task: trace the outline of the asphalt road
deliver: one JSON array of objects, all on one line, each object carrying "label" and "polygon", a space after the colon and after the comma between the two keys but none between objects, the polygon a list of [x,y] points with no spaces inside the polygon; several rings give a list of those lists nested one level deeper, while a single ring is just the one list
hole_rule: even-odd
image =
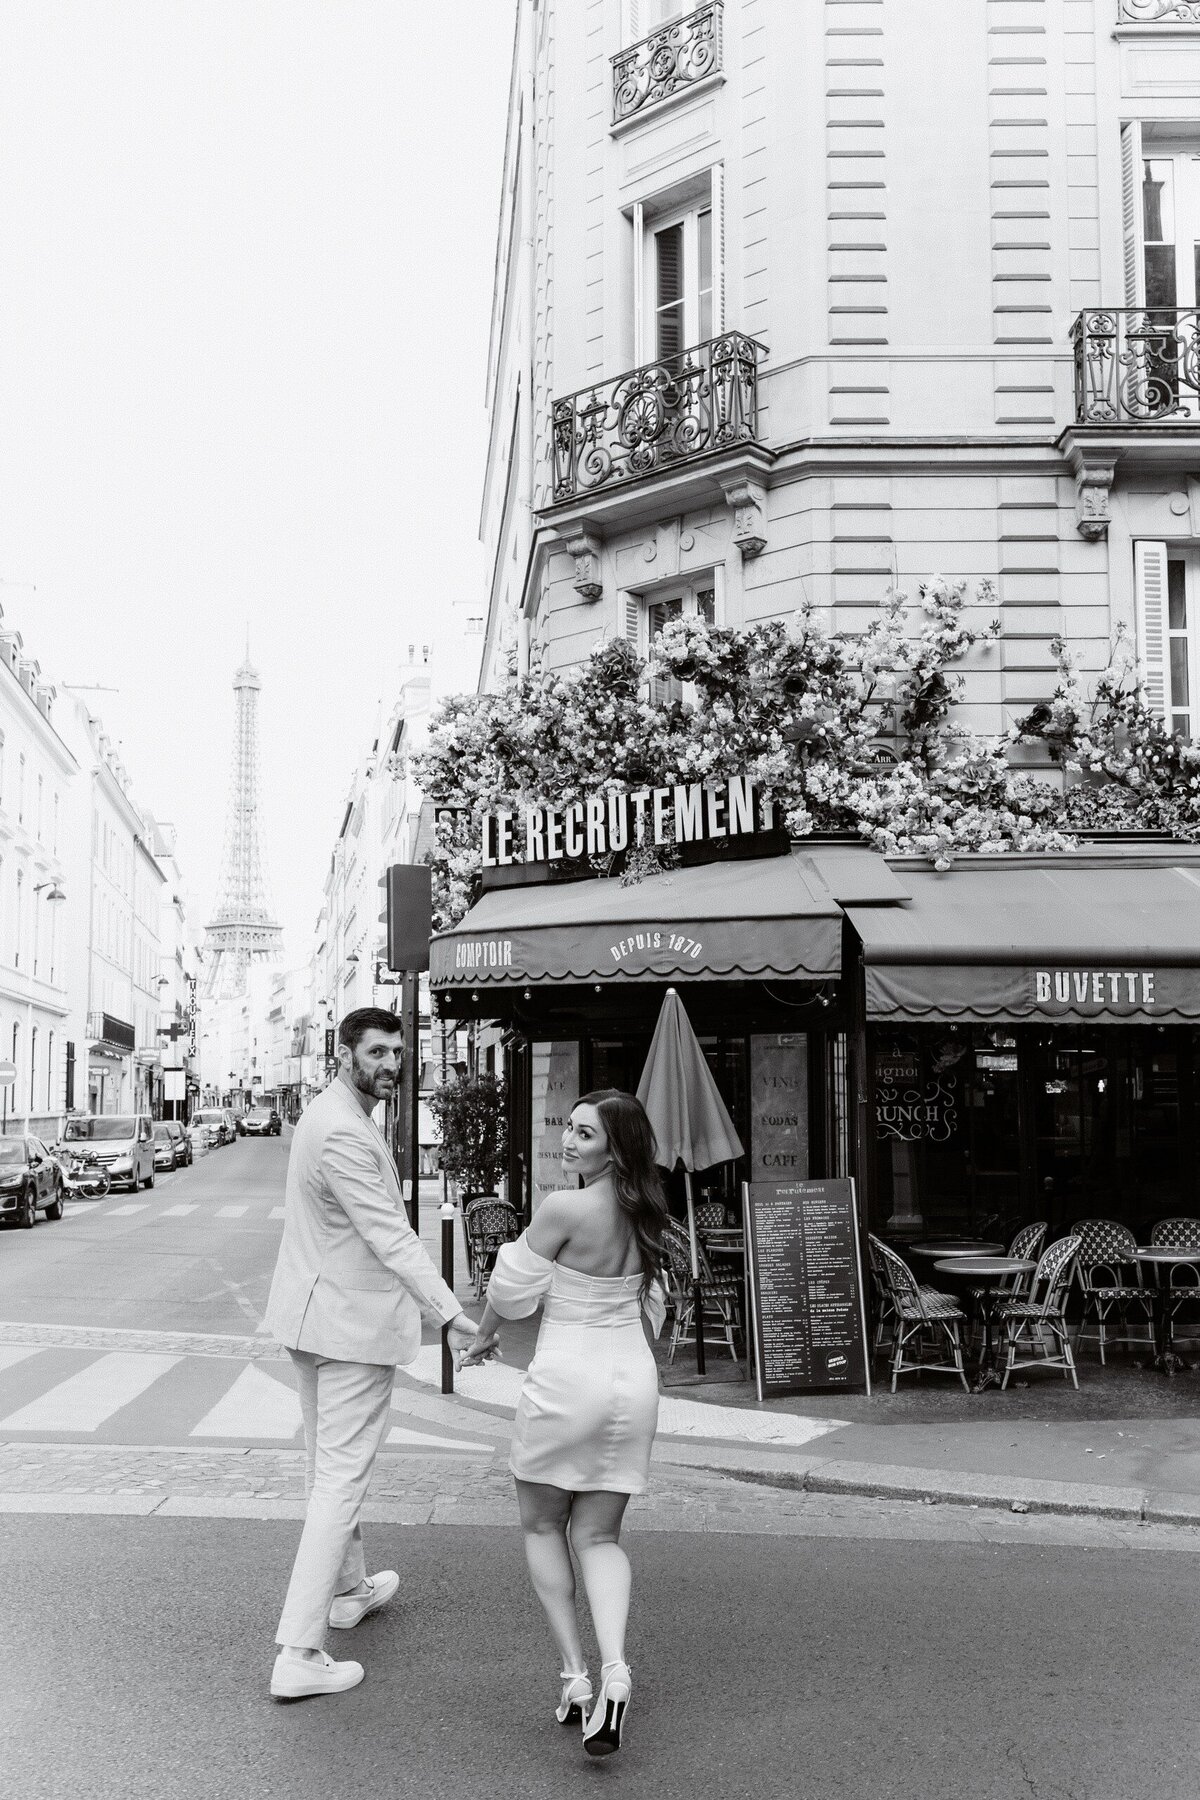
[{"label": "asphalt road", "polygon": [[499,1529],[373,1527],[371,1559],[403,1570],[399,1602],[332,1646],[365,1662],[368,1679],[352,1694],[279,1707],[267,1698],[275,1615],[296,1539],[292,1524],[11,1516],[0,1520],[0,1632],[7,1674],[0,1688],[0,1760],[6,1793],[33,1800],[342,1800],[351,1795],[559,1800],[575,1793],[619,1792],[658,1799],[784,1795],[827,1800],[1192,1800],[1197,1790],[1196,1558],[1145,1553],[642,1533],[633,1538],[637,1583],[630,1647],[636,1686],[625,1751],[610,1763],[592,1764],[553,1719],[556,1661],[525,1580],[518,1533]]},{"label": "asphalt road", "polygon": [[246,1138],[198,1157],[192,1168],[157,1177],[155,1188],[132,1194],[115,1191],[101,1201],[69,1202],[64,1220],[50,1223],[41,1214],[33,1231],[0,1229],[0,1315],[4,1320],[213,1333],[253,1333],[262,1317],[282,1225],[271,1213],[283,1200],[289,1140]]}]

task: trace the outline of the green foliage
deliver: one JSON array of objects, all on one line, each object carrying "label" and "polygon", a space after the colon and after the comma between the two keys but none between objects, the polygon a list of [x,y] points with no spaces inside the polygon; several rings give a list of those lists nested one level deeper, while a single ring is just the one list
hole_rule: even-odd
[{"label": "green foliage", "polygon": [[451,1081],[435,1090],[428,1103],[441,1128],[443,1167],[450,1177],[459,1182],[466,1197],[497,1193],[500,1180],[507,1168],[507,1092],[504,1080],[485,1072],[473,1078]]}]

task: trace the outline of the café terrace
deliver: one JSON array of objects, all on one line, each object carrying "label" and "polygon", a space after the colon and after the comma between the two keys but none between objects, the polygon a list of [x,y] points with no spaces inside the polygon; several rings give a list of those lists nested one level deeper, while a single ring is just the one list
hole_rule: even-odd
[{"label": "caf\u00e9 terrace", "polygon": [[[576,1094],[601,1085],[636,1089],[666,986],[676,985],[745,1146],[743,1166],[710,1170],[699,1186],[738,1219],[742,1180],[855,1177],[863,1224],[896,1241],[945,1232],[1004,1238],[1024,1220],[1047,1220],[1051,1239],[1082,1216],[1118,1219],[1141,1235],[1161,1216],[1200,1211],[1200,847],[1158,839],[1099,840],[1067,854],[962,855],[943,873],[920,859],[886,858],[853,838],[788,840],[747,778],[599,793],[566,805],[492,811],[484,824],[484,891],[465,918],[432,942],[431,985],[445,1013],[500,1026],[512,1098],[510,1193],[528,1209],[557,1183],[560,1121]],[[618,879],[626,850],[672,839],[681,865],[626,886]],[[610,858],[607,879],[588,859]]]}]

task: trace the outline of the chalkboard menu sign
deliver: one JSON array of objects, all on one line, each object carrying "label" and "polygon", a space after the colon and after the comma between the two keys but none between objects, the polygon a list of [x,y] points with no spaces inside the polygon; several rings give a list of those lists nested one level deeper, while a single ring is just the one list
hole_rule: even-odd
[{"label": "chalkboard menu sign", "polygon": [[818,1389],[870,1388],[863,1293],[853,1181],[849,1179],[748,1184],[744,1189],[748,1258],[759,1398]]}]

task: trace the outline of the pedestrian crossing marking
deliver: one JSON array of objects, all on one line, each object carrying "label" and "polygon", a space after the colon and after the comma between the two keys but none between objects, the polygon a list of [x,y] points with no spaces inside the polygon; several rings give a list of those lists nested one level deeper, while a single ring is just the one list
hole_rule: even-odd
[{"label": "pedestrian crossing marking", "polygon": [[390,1429],[386,1442],[391,1445],[402,1445],[414,1448],[436,1448],[455,1451],[493,1453],[494,1445],[462,1439],[446,1438],[397,1426]]},{"label": "pedestrian crossing marking", "polygon": [[148,1208],[148,1202],[133,1202],[106,1209],[104,1216],[112,1217],[132,1215]]},{"label": "pedestrian crossing marking", "polygon": [[248,1207],[244,1205],[226,1205],[217,1209],[215,1216],[222,1218],[240,1218],[248,1211]]},{"label": "pedestrian crossing marking", "polygon": [[272,1220],[281,1220],[285,1218],[287,1209],[283,1206],[275,1206],[269,1211],[268,1218]]},{"label": "pedestrian crossing marking", "polygon": [[38,1353],[38,1347],[2,1346],[0,1350],[0,1371],[16,1365],[29,1357]]},{"label": "pedestrian crossing marking", "polygon": [[294,1391],[249,1364],[240,1374],[222,1398],[189,1433],[191,1437],[250,1438],[258,1439],[293,1439],[303,1425],[299,1398]]},{"label": "pedestrian crossing marking", "polygon": [[183,1217],[197,1210],[195,1203],[188,1204],[177,1204],[163,1209],[158,1216],[165,1217]]},{"label": "pedestrian crossing marking", "polygon": [[178,1355],[115,1352],[107,1354],[1,1421],[0,1430],[29,1431],[95,1431],[115,1413],[133,1401],[183,1359]]}]

